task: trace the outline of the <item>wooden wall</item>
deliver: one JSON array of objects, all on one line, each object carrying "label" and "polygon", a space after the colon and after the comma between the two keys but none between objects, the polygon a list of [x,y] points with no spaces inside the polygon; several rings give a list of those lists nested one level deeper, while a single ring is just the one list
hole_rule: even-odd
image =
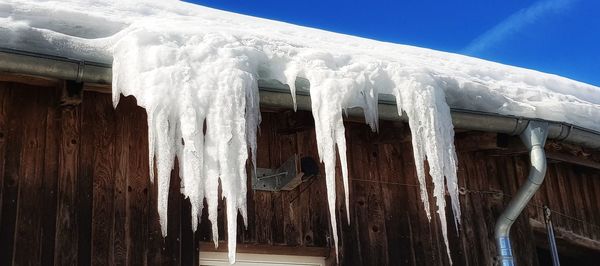
[{"label": "wooden wall", "polygon": [[[167,238],[162,238],[156,208],[156,186],[148,179],[147,131],[145,110],[136,106],[134,97],[127,97],[113,110],[109,94],[85,92],[82,104],[61,106],[59,83],[28,85],[11,82],[0,82],[0,265],[116,265],[190,265],[197,264],[199,250],[210,250],[211,231],[205,210],[199,230],[195,234],[191,231],[189,202],[180,195],[178,173],[173,171],[169,200],[169,225]],[[403,123],[382,123],[379,134],[373,133],[365,125],[348,121],[346,125],[350,179],[350,224],[346,220],[342,189],[338,189],[338,225],[340,233],[340,265],[449,265],[441,235],[439,219],[433,213],[431,223],[427,220],[419,196],[408,130]],[[462,217],[458,234],[449,215],[450,244],[454,265],[492,265],[494,256],[493,227],[496,218],[529,171],[527,157],[522,150],[494,146],[499,141],[487,134],[466,132],[457,134]],[[555,153],[588,160],[586,168],[564,159],[551,160],[546,182],[513,228],[512,235],[518,265],[537,265],[536,246],[545,236],[538,225],[543,222],[541,206],[547,205],[556,212],[552,217],[565,247],[578,243],[589,248],[600,243],[600,171],[589,166],[599,161],[597,154],[582,151],[576,154],[558,144],[552,143],[547,146]],[[249,227],[244,229],[240,219],[237,239],[240,251],[247,252],[328,256],[328,263],[335,264],[335,252],[329,248],[331,240],[324,177],[316,177],[290,192],[248,192]],[[310,113],[264,109],[259,139],[258,166],[274,168],[295,154],[317,158],[313,122]],[[223,206],[219,210],[220,240],[225,240]],[[598,258],[598,250],[589,249],[583,254]]]}]

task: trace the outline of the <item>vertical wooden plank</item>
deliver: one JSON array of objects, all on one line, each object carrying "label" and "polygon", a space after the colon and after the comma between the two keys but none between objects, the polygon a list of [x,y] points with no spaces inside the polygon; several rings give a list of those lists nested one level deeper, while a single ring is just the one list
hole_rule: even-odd
[{"label": "vertical wooden plank", "polygon": [[473,201],[473,207],[472,211],[475,215],[473,227],[477,232],[475,238],[470,241],[475,241],[475,245],[482,244],[478,249],[479,259],[480,263],[488,263],[493,261],[497,255],[494,234],[494,229],[497,218],[504,209],[514,193],[510,184],[509,179],[514,179],[514,171],[509,170],[505,167],[507,160],[502,157],[483,157],[481,153],[476,153],[468,163],[474,165],[471,185],[475,191],[487,191],[493,186],[499,191],[505,190],[509,187],[508,194],[504,194],[503,198],[498,197],[497,199],[489,198],[491,195],[479,192],[475,193]]},{"label": "vertical wooden plank", "polygon": [[[324,171],[319,163],[319,175],[314,177],[310,182],[302,183],[292,202],[293,218],[297,220],[298,227],[297,228],[298,231],[300,244],[304,246],[309,246],[313,245],[313,232],[311,216],[316,214],[310,211],[310,200],[311,196],[317,197],[316,195],[312,194],[315,187],[321,186],[325,186],[324,177]],[[312,150],[312,146],[314,143],[313,136],[312,131],[301,131],[296,134],[296,144],[299,156],[301,157],[308,156],[314,156],[314,150]],[[318,200],[326,201],[327,198],[319,197]],[[329,231],[329,226],[328,223],[325,230]],[[318,157],[312,157],[318,162]]]},{"label": "vertical wooden plank", "polygon": [[[462,228],[463,229],[466,243],[463,244],[464,253],[468,255],[466,265],[480,265],[488,255],[479,245],[480,239],[487,239],[487,229],[484,224],[480,215],[481,201],[482,201],[481,194],[478,193],[481,189],[478,179],[481,178],[478,165],[480,161],[474,160],[477,156],[471,153],[463,153],[459,159],[459,165],[462,165],[458,172],[460,174],[464,174],[465,186],[471,192],[467,194],[463,201],[462,217],[464,222]],[[486,167],[486,169],[494,171],[488,178],[495,178],[495,172],[495,168]]]},{"label": "vertical wooden plank", "polygon": [[[254,214],[255,218],[256,228],[256,239],[257,243],[264,244],[272,244],[272,233],[271,229],[272,223],[272,212],[266,212],[256,211]],[[272,209],[272,195],[270,192],[260,191],[254,191],[254,197],[255,209],[259,210]]]},{"label": "vertical wooden plank", "polygon": [[55,245],[54,265],[76,265],[78,261],[78,247],[79,229],[78,208],[79,204],[78,195],[79,163],[80,123],[80,106],[66,106],[59,109],[60,118],[59,123],[58,177]]},{"label": "vertical wooden plank", "polygon": [[361,181],[353,180],[362,184],[354,186],[355,196],[359,197],[359,205],[356,210],[358,217],[359,236],[360,242],[367,244],[361,247],[363,260],[369,264],[378,265],[387,265],[388,261],[386,232],[384,216],[383,199],[381,193],[381,186],[378,168],[377,169],[378,152],[378,148],[376,144],[372,144],[368,132],[362,128],[357,128],[350,134],[359,134],[352,139],[353,167],[354,177]]},{"label": "vertical wooden plank", "polygon": [[[425,252],[427,253],[426,257],[429,261],[428,264],[435,265],[443,265],[444,261],[442,256],[447,256],[442,253],[442,249],[445,251],[444,243],[441,237],[440,220],[437,212],[438,208],[436,202],[433,191],[434,187],[433,180],[429,174],[430,170],[428,161],[425,161],[426,186],[428,191],[429,199],[429,205],[431,212],[431,220],[422,219],[421,223],[427,226],[422,226],[422,232],[426,242]],[[420,210],[423,214],[423,209]]]},{"label": "vertical wooden plank", "polygon": [[[307,182],[304,188],[304,192],[300,194],[299,198],[301,206],[300,211],[300,219],[303,245],[308,246],[326,246],[333,247],[332,236],[330,224],[330,219],[326,188],[325,174],[323,165],[319,163],[319,171],[320,175],[312,182]],[[316,146],[316,133],[312,130],[302,132],[297,136],[298,150],[301,154],[310,156],[318,162],[319,158]],[[338,226],[338,235],[342,231]],[[335,252],[332,250],[331,256],[335,256]],[[338,222],[341,215],[340,216],[338,211]],[[340,184],[337,179],[335,183]],[[338,241],[343,238],[341,236]]]},{"label": "vertical wooden plank", "polygon": [[294,200],[298,200],[294,197],[300,192],[301,186],[296,189],[296,193],[288,192],[283,194],[280,199],[283,210],[284,234],[284,244],[290,246],[298,246],[301,242],[301,238],[299,230],[300,226],[299,220],[296,216],[301,215],[297,210],[297,206],[290,201]]},{"label": "vertical wooden plank", "polygon": [[[83,136],[90,138],[85,141],[90,141],[94,146],[92,166],[93,185],[92,234],[92,265],[108,265],[115,256],[111,247],[114,242],[115,237],[115,233],[112,229],[115,215],[114,207],[115,201],[115,182],[114,157],[115,123],[114,112],[110,98],[106,95],[99,95],[95,93],[90,93],[90,95],[86,95],[86,100],[83,104],[84,116],[83,120],[84,132],[89,133]],[[125,180],[119,179],[120,184]],[[87,131],[88,127],[92,132]],[[121,250],[119,255],[123,255]]]},{"label": "vertical wooden plank", "polygon": [[9,102],[10,90],[7,84],[8,83],[0,82],[0,221],[2,221],[2,216],[3,194],[5,170],[6,151],[8,132],[8,112]]},{"label": "vertical wooden plank", "polygon": [[180,181],[178,169],[179,169],[179,165],[178,160],[175,160],[174,170],[171,172],[168,202],[168,213],[167,234],[164,241],[165,247],[162,254],[163,260],[163,265],[181,265],[181,224],[182,198],[180,192]]},{"label": "vertical wooden plank", "polygon": [[410,223],[410,229],[413,249],[415,253],[416,265],[432,265],[431,257],[428,256],[427,243],[427,235],[423,233],[424,229],[429,226],[430,222],[427,218],[425,213],[420,195],[416,173],[415,163],[411,143],[406,143],[402,145],[402,158],[404,174],[407,183],[418,185],[411,189],[407,189],[408,197],[411,202],[408,206],[409,208],[409,215],[411,216]]},{"label": "vertical wooden plank", "polygon": [[[564,178],[560,168],[555,164],[548,164],[548,171],[554,178],[554,192],[553,197],[557,203],[558,209],[554,209],[560,212],[565,214],[572,215],[568,212],[570,212],[569,203],[564,201],[568,199],[565,184]],[[559,221],[560,221],[559,225],[568,230],[572,230],[570,221],[565,217],[560,217]]]},{"label": "vertical wooden plank", "polygon": [[379,144],[376,161],[380,176],[382,204],[383,208],[387,249],[388,264],[408,265],[412,264],[412,257],[409,238],[407,236],[409,231],[406,221],[402,216],[406,210],[406,193],[402,192],[402,188],[407,188],[403,185],[393,185],[396,183],[405,184],[405,182],[398,173],[402,172],[397,150],[394,145],[388,144]]},{"label": "vertical wooden plank", "polygon": [[[567,200],[572,201],[572,213],[577,219],[585,221],[587,217],[584,210],[588,208],[584,203],[584,190],[581,185],[582,176],[578,176],[573,173],[572,166],[568,165],[563,165],[564,170],[567,188]],[[589,237],[591,232],[589,232],[586,224],[581,222],[573,221],[574,225],[573,232],[577,234]]]},{"label": "vertical wooden plank", "polygon": [[0,265],[11,265],[13,256],[15,236],[15,226],[17,211],[17,206],[19,178],[18,169],[19,171],[19,160],[21,153],[23,143],[22,136],[22,123],[17,119],[12,119],[13,114],[18,114],[22,112],[25,104],[25,100],[21,93],[10,84],[5,87],[8,91],[8,99],[4,100],[9,104],[2,109],[7,110],[5,114],[7,117],[5,143],[4,175],[2,197],[2,219],[0,223],[0,253]]},{"label": "vertical wooden plank", "polygon": [[157,209],[158,187],[158,182],[150,181],[148,177],[148,184],[151,193],[148,194],[148,231],[149,235],[148,244],[148,251],[146,254],[146,260],[148,265],[161,265],[163,260],[162,255],[162,251],[164,247],[164,239],[162,235],[159,217]]},{"label": "vertical wooden plank", "polygon": [[[600,208],[600,176],[596,171],[592,172],[590,172],[588,176],[588,181],[590,185],[589,187],[590,189],[591,202],[592,210],[599,210]],[[597,217],[595,221],[596,226],[594,227],[597,233],[600,234],[600,226],[597,224],[600,224],[600,213],[596,212],[596,217]],[[600,238],[595,239],[600,241]]]},{"label": "vertical wooden plank", "polygon": [[[22,85],[16,93],[19,97],[18,101],[23,106],[18,115],[20,119],[12,117],[21,124],[21,137],[22,145],[17,158],[18,162],[17,168],[18,184],[17,209],[15,223],[15,237],[13,259],[13,264],[20,265],[39,263],[41,259],[41,238],[42,194],[42,178],[44,162],[45,134],[45,121],[48,109],[42,105],[44,94],[35,89]],[[20,122],[27,121],[27,123]]]},{"label": "vertical wooden plank", "polygon": [[[246,197],[247,203],[247,228],[238,233],[242,239],[241,243],[251,243],[255,242],[256,236],[255,231],[256,233],[255,212],[256,212],[254,200],[254,194],[255,192],[252,188],[252,183],[253,167],[250,167],[251,163],[248,163],[247,172],[248,176],[247,181],[247,193]],[[203,232],[202,227],[208,227],[199,225],[198,231],[196,233],[196,245],[199,250],[199,240],[204,237],[205,233]],[[262,155],[265,151],[260,148],[257,152],[257,157]],[[262,147],[263,144],[257,142],[257,147]],[[195,265],[199,264],[195,262]]]},{"label": "vertical wooden plank", "polygon": [[[263,244],[271,244],[272,240],[271,221],[272,217],[270,212],[264,212],[259,210],[271,209],[271,193],[263,191],[254,191],[253,198],[255,209],[254,217],[256,234],[256,242]],[[263,150],[270,151],[270,145],[272,144],[272,140],[274,137],[274,130],[272,126],[272,114],[265,114],[263,117],[263,121],[260,127],[260,133],[258,137],[260,143],[266,143],[268,146],[263,146]],[[257,155],[257,167],[266,168],[274,167],[271,163],[270,152],[267,152]]]},{"label": "vertical wooden plank", "polygon": [[114,234],[112,227],[114,216],[114,193],[115,189],[114,166],[114,127],[115,123],[113,107],[109,97],[95,93],[90,93],[85,95],[86,99],[82,104],[82,138],[84,142],[82,148],[82,158],[89,158],[91,161],[81,160],[82,176],[86,179],[91,178],[93,191],[91,221],[91,265],[108,265],[113,256],[111,247],[113,243]]},{"label": "vertical wooden plank", "polygon": [[147,137],[147,131],[145,110],[135,105],[135,101],[133,97],[129,97],[123,100],[123,107],[121,115],[125,116],[122,122],[129,124],[128,132],[129,144],[126,148],[128,148],[128,159],[127,163],[128,171],[127,222],[128,234],[127,239],[128,265],[144,265],[148,264],[146,260],[146,253],[149,252],[148,239],[148,213],[149,207],[148,200],[149,180],[148,159],[147,152],[148,148]]},{"label": "vertical wooden plank", "polygon": [[[300,193],[302,187],[298,186],[295,191],[285,192],[282,195],[280,199],[282,208],[283,228],[283,243],[288,245],[295,246],[299,245],[301,242],[301,236],[299,230],[300,226],[299,219],[295,219],[295,211],[293,205],[289,202],[296,197],[297,193]],[[280,135],[280,159],[282,163],[284,162],[293,156],[297,156],[298,160],[301,160],[303,156],[299,155],[297,143],[297,130],[295,133],[283,134]],[[291,128],[298,129],[298,123],[307,124],[311,122],[305,122],[304,117],[294,112],[285,113],[284,125],[285,129]],[[308,179],[307,183],[311,181]]]},{"label": "vertical wooden plank", "polygon": [[[116,110],[116,121],[114,165],[114,203],[113,207],[114,213],[112,225],[112,238],[110,242],[111,254],[110,262],[114,265],[124,265],[128,263],[128,250],[130,242],[128,228],[130,218],[128,209],[129,183],[129,153],[132,147],[130,143],[131,137],[131,131],[130,126],[133,121],[130,121],[129,114],[123,111],[125,103],[120,103]],[[140,202],[137,204],[142,204],[145,202]]]},{"label": "vertical wooden plank", "polygon": [[[600,220],[600,213],[597,212],[598,208],[593,201],[593,193],[592,195],[593,188],[591,187],[592,183],[590,180],[590,176],[584,171],[580,171],[578,177],[581,178],[581,188],[583,191],[584,204],[584,208],[586,212],[586,220],[591,221],[598,223]],[[598,227],[587,224],[590,233],[590,237],[593,239],[600,240],[600,232],[598,229]]]},{"label": "vertical wooden plank", "polygon": [[[557,201],[558,191],[555,191],[557,180],[556,182],[557,177],[550,167],[547,168],[546,176],[544,181],[544,185],[547,195],[548,200],[546,203],[549,208],[555,211],[559,211],[560,209],[559,203]],[[553,225],[562,226],[562,218],[559,216],[553,216]]]},{"label": "vertical wooden plank", "polygon": [[372,261],[379,265],[389,265],[388,242],[387,240],[385,219],[386,213],[384,207],[384,201],[392,200],[384,197],[382,186],[386,186],[381,183],[381,179],[377,165],[377,161],[379,160],[378,145],[369,141],[366,147],[368,158],[368,163],[367,167],[372,177],[369,179],[375,181],[370,187],[368,203],[369,205],[368,212],[369,221],[368,219],[370,246],[372,250],[371,252],[376,260]]},{"label": "vertical wooden plank", "polygon": [[497,169],[501,165],[497,165],[495,160],[493,160],[488,156],[475,156],[471,158],[478,166],[482,179],[482,185],[481,189],[484,193],[478,193],[477,197],[482,201],[483,205],[483,212],[482,212],[484,220],[479,222],[486,223],[487,231],[485,235],[487,237],[480,240],[481,241],[488,241],[487,249],[482,252],[486,252],[491,260],[493,261],[497,255],[495,242],[494,231],[497,219],[505,207],[502,195],[497,193],[502,191],[499,178],[505,178],[507,177],[498,176],[490,177],[488,174],[491,167],[491,172],[499,173]]},{"label": "vertical wooden plank", "polygon": [[[471,214],[472,208],[472,202],[477,195],[473,193],[468,193],[463,197],[461,197],[461,210],[462,214],[461,235],[460,234],[461,242],[461,250],[465,259],[463,263],[465,265],[475,265],[473,261],[477,256],[474,254],[478,251],[471,248],[472,243],[475,238],[473,230],[474,226],[473,215]],[[457,175],[463,186],[467,189],[472,189],[470,185],[471,178],[466,169],[468,165],[472,164],[470,153],[463,152],[458,154],[458,166]]]},{"label": "vertical wooden plank", "polygon": [[41,265],[53,265],[54,260],[57,207],[58,162],[59,126],[59,116],[58,103],[59,89],[55,89],[51,91],[51,97],[48,97],[48,101],[46,123],[46,140],[44,169],[43,180],[43,204],[42,231],[42,250]]},{"label": "vertical wooden plank", "polygon": [[181,241],[180,243],[181,265],[193,265],[194,261],[195,254],[194,243],[194,235],[192,230],[191,217],[191,203],[189,199],[184,197],[184,195],[180,194],[181,198],[181,223],[180,232]]},{"label": "vertical wooden plank", "polygon": [[[488,264],[494,261],[497,255],[496,242],[494,236],[494,230],[497,219],[508,204],[515,192],[509,180],[514,177],[514,173],[506,169],[505,164],[507,163],[506,158],[489,156],[484,152],[476,152],[471,154],[468,164],[473,165],[471,176],[469,177],[471,186],[474,191],[471,214],[474,215],[472,227],[476,232],[474,236],[470,241],[474,242],[475,248],[479,263]],[[489,194],[488,191],[498,192],[500,194]],[[481,241],[483,243],[479,248],[478,246]]]},{"label": "vertical wooden plank", "polygon": [[[96,141],[93,132],[95,120],[88,118],[93,115],[94,99],[95,94],[91,93],[85,95],[86,99],[80,106],[80,135],[78,180],[77,189],[77,204],[78,236],[78,246],[77,263],[80,265],[92,265],[92,254],[93,228],[93,213],[93,202],[95,190],[94,183],[94,159],[95,147],[94,146]],[[104,236],[107,241],[110,237],[108,234]],[[101,223],[108,223],[104,219]],[[102,254],[97,254],[99,258]]]},{"label": "vertical wooden plank", "polygon": [[[270,134],[271,135],[269,148],[271,168],[278,168],[286,159],[282,153],[282,135],[278,133],[283,129],[285,117],[285,114],[281,113],[273,113],[269,122],[272,127]],[[270,206],[271,204],[270,219],[271,225],[270,227],[272,244],[284,244],[284,229],[283,208],[281,199],[286,192],[271,192],[271,197]]]},{"label": "vertical wooden plank", "polygon": [[[428,220],[425,216],[423,206],[419,206],[418,223],[420,234],[422,238],[421,244],[424,248],[425,257],[424,258],[428,265],[440,265],[440,253],[438,235],[438,223],[439,217],[437,217],[437,207],[432,193],[433,189],[432,185],[432,181],[427,173],[429,172],[428,165],[426,162],[425,172],[426,176],[427,189],[429,192],[429,205],[431,212],[431,220]],[[420,197],[416,198],[420,200]]]},{"label": "vertical wooden plank", "polygon": [[[353,136],[350,132],[354,132],[353,127],[348,125],[346,134],[347,146],[347,152],[349,180],[350,200],[350,206],[345,207],[350,209],[350,220],[348,225],[345,217],[346,213],[345,208],[340,208],[337,215],[339,215],[340,233],[339,239],[340,243],[339,257],[341,265],[363,264],[361,252],[361,243],[358,237],[358,227],[357,227],[359,219],[357,210],[365,205],[364,197],[360,197],[361,191],[360,182],[354,182],[354,179],[360,179],[354,175],[356,175],[354,170],[355,164],[353,145],[354,141]],[[326,201],[326,193],[323,196],[323,201]],[[342,198],[339,205],[344,206]]]},{"label": "vertical wooden plank", "polygon": [[[297,246],[301,242],[299,230],[300,226],[299,221],[296,217],[299,213],[295,212],[294,207],[290,201],[294,199],[298,192],[299,194],[302,187],[298,186],[294,191],[287,192],[283,192],[279,200],[282,207],[283,229],[283,243],[290,246]],[[281,152],[282,160],[286,160],[292,156],[297,155],[300,160],[302,157],[298,155],[297,138],[295,134],[289,134],[281,136]],[[288,121],[297,121],[298,117],[296,116],[292,119],[288,119]],[[289,124],[285,126],[290,126]]]},{"label": "vertical wooden plank", "polygon": [[223,198],[222,191],[222,187],[221,182],[219,182],[218,197],[217,219],[219,240],[220,242],[227,241],[227,217],[225,212],[227,207],[225,198]]},{"label": "vertical wooden plank", "polygon": [[4,148],[5,156],[3,168],[2,203],[2,221],[0,221],[0,252],[0,265],[11,265],[13,256],[15,236],[15,223],[17,211],[17,203],[19,178],[18,171],[19,159],[22,155],[21,152],[22,141],[20,138],[22,134],[21,123],[16,119],[12,119],[11,112],[17,113],[20,112],[24,100],[18,100],[19,98],[16,91],[11,84],[4,83],[5,97],[6,105],[1,108],[4,110],[5,123],[4,134]]}]

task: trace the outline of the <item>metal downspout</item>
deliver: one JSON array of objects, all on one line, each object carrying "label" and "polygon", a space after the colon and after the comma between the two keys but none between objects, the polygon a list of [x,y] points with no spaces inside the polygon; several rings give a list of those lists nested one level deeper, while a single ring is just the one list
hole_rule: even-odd
[{"label": "metal downspout", "polygon": [[497,247],[499,263],[503,266],[510,266],[514,265],[512,250],[510,239],[510,228],[530,200],[541,185],[545,176],[547,165],[544,147],[548,134],[548,123],[539,121],[530,121],[525,129],[520,135],[521,140],[529,150],[530,158],[530,171],[528,177],[496,222],[495,231],[495,236]]}]

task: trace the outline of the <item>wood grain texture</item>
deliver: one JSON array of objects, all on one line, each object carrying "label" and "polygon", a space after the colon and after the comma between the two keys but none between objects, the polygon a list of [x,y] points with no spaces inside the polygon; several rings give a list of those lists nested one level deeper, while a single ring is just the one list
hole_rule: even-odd
[{"label": "wood grain texture", "polygon": [[[148,251],[149,219],[148,213],[150,209],[155,209],[154,206],[150,206],[148,202],[149,189],[149,177],[147,147],[147,131],[145,110],[135,105],[135,100],[132,96],[121,100],[123,108],[117,110],[117,117],[124,116],[121,122],[129,126],[121,128],[128,132],[128,145],[121,149],[127,149],[128,159],[124,160],[128,169],[127,182],[127,232],[127,265],[138,265],[147,264],[146,255]],[[117,133],[117,137],[121,137]]]},{"label": "wood grain texture", "polygon": [[43,211],[41,233],[42,242],[41,255],[41,265],[53,265],[55,248],[56,232],[57,198],[58,173],[59,169],[58,165],[60,113],[56,107],[59,97],[58,90],[48,90],[49,94],[46,99],[48,101],[46,107],[47,111],[46,122],[46,129],[44,157],[44,169],[42,177],[42,209]]},{"label": "wood grain texture", "polygon": [[12,84],[6,84],[3,89],[8,91],[5,95],[8,99],[8,105],[3,107],[6,111],[4,120],[6,128],[4,133],[6,141],[4,147],[5,151],[3,183],[2,192],[2,219],[0,222],[0,246],[3,247],[0,251],[0,264],[5,265],[11,265],[14,251],[15,231],[15,222],[17,211],[17,203],[19,178],[18,173],[19,167],[19,159],[22,147],[25,141],[21,138],[22,134],[22,124],[15,114],[24,111],[22,107],[27,99],[14,89]]},{"label": "wood grain texture", "polygon": [[130,145],[132,129],[130,128],[131,124],[131,119],[129,113],[123,111],[125,105],[121,104],[117,107],[115,118],[114,151],[114,203],[113,208],[114,212],[112,224],[111,255],[110,261],[114,265],[126,265],[129,260],[128,256],[129,254],[130,239],[129,232],[130,229],[129,224],[131,216],[129,212],[128,205],[130,192],[129,183],[130,176],[129,167],[131,145]]},{"label": "wood grain texture", "polygon": [[80,107],[68,106],[59,109],[59,132],[58,173],[57,196],[55,246],[54,265],[73,265],[77,264],[78,258],[79,231],[78,206],[79,161],[80,125]]},{"label": "wood grain texture", "polygon": [[[15,222],[15,248],[13,258],[13,264],[20,265],[34,264],[41,261],[41,249],[31,250],[30,247],[36,247],[41,246],[41,219],[43,214],[42,201],[43,194],[42,185],[44,165],[44,156],[46,121],[49,90],[38,91],[34,88],[28,87],[19,92],[24,97],[19,115],[27,123],[21,123],[22,129],[21,136],[25,141],[21,147],[17,169],[18,180],[17,216]],[[32,99],[30,102],[26,99]]]},{"label": "wood grain texture", "polygon": [[[171,176],[167,236],[161,235],[156,204],[157,186],[149,180],[146,111],[137,106],[134,97],[124,97],[115,110],[108,95],[87,91],[81,106],[59,106],[56,102],[59,90],[12,83],[0,82],[0,237],[0,265],[22,264],[69,265],[197,265],[199,252],[215,250],[211,242],[211,228],[204,208],[200,225],[195,235],[191,230],[189,201],[181,196],[177,165]],[[337,205],[340,265],[449,265],[431,192],[432,184],[428,182],[432,219],[428,220],[421,202],[408,129],[403,124],[381,123],[380,133],[372,133],[366,125],[348,122],[346,126],[350,183],[350,206],[345,206],[339,162],[337,166]],[[498,135],[463,131],[456,141],[459,158],[459,186],[465,189],[460,197],[463,215],[458,233],[454,228],[449,203],[446,207],[451,254],[454,265],[489,265],[493,263],[496,249],[493,234],[495,220],[527,176],[529,167],[527,155],[515,147],[498,145]],[[511,231],[517,262],[522,265],[537,265],[536,247],[545,245],[540,240],[541,206],[547,205],[554,211],[552,218],[557,230],[561,232],[561,244],[572,242],[571,252],[582,243],[600,242],[600,174],[594,166],[599,162],[600,154],[552,143],[553,158],[549,167],[546,181]],[[294,190],[277,192],[248,191],[248,228],[238,215],[238,252],[325,256],[329,265],[337,263],[332,243],[324,176],[321,165],[321,174],[301,184]],[[257,167],[277,168],[292,155],[318,157],[312,117],[309,112],[272,111],[264,113],[258,140]],[[219,199],[219,252],[226,252],[225,203]],[[350,209],[350,222],[345,216]],[[593,244],[586,252],[594,252]]]},{"label": "wood grain texture", "polygon": [[[3,205],[3,196],[7,194],[4,193],[4,188],[6,157],[6,148],[8,144],[9,110],[10,103],[11,99],[10,95],[11,91],[7,83],[0,82],[0,225],[2,225]],[[3,231],[0,227],[0,243],[2,240]],[[0,251],[0,259],[4,259],[5,254]]]},{"label": "wood grain texture", "polygon": [[[181,187],[178,169],[179,169],[179,164],[177,160],[175,160],[174,169],[171,174],[169,191],[168,202],[168,213],[167,234],[164,240],[164,246],[162,250],[162,265],[181,265],[181,243],[182,239],[181,237],[182,219],[181,215],[182,207],[182,196],[180,192]],[[185,220],[185,222],[189,222],[191,218]]]},{"label": "wood grain texture", "polygon": [[[115,150],[115,118],[110,99],[94,94],[89,94],[85,96],[88,100],[82,104],[82,138],[85,144],[82,148],[82,156],[89,160],[82,160],[80,164],[86,180],[91,180],[92,187],[91,238],[91,265],[108,265],[112,261],[119,261],[124,254],[121,249],[124,243],[118,243],[114,250],[115,238],[123,238],[124,235],[120,229],[118,233],[112,230],[115,219],[115,181],[115,168],[114,164]],[[124,207],[120,205],[120,216],[124,215]],[[123,223],[117,229],[124,228]]]}]

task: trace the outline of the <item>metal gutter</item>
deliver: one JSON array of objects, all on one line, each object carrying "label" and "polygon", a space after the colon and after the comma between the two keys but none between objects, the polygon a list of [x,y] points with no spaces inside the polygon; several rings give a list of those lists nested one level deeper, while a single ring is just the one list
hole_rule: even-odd
[{"label": "metal gutter", "polygon": [[[105,84],[110,84],[112,80],[112,72],[111,65],[68,58],[8,49],[0,48],[0,72],[18,73],[90,83]],[[518,135],[522,133],[530,121],[544,121],[542,120],[456,109],[452,109],[451,113],[454,127],[462,129]],[[548,138],[575,144],[594,149],[600,149],[600,132],[586,129],[565,123],[545,121],[549,123]],[[259,80],[260,96],[261,105],[275,107],[292,108],[293,104],[288,86],[272,80]],[[380,95],[379,107],[379,118],[383,120],[407,121],[407,117],[398,115],[395,101],[391,95]],[[308,80],[299,78],[296,82],[297,92],[297,110],[311,110]],[[361,109],[355,108],[347,110],[347,116],[364,117]]]},{"label": "metal gutter", "polygon": [[4,72],[33,75],[82,82],[105,84],[110,84],[112,81],[112,72],[111,65],[86,61],[56,56],[47,55],[8,49],[0,48],[0,72]]}]

